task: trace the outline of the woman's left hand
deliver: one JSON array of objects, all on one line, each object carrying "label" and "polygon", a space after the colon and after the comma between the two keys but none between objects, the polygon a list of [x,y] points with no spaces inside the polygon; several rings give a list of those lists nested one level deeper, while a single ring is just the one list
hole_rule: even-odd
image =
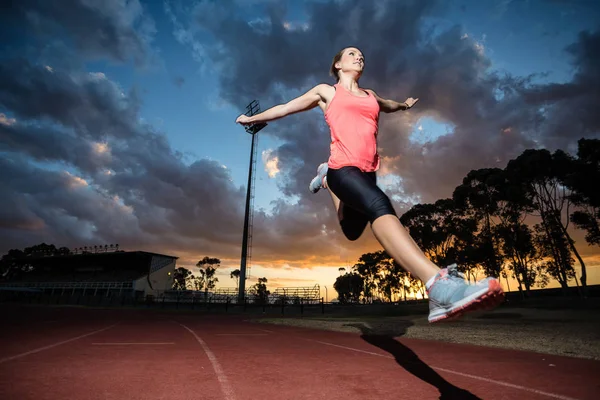
[{"label": "woman's left hand", "polygon": [[245,126],[248,125],[252,125],[252,123],[250,121],[250,117],[244,114],[242,114],[236,119],[236,123],[238,123]]}]

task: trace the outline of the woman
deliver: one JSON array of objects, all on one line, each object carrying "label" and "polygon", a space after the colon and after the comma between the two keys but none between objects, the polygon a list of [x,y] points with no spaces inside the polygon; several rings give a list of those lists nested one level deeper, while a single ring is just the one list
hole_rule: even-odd
[{"label": "woman", "polygon": [[337,79],[336,85],[319,84],[304,94],[285,104],[280,104],[254,116],[240,115],[235,122],[246,126],[275,120],[320,106],[331,131],[330,157],[327,163],[319,165],[317,177],[311,183],[311,189],[314,193],[321,187],[327,187],[334,203],[343,232],[350,241],[358,239],[369,222],[375,236],[386,251],[398,264],[425,283],[429,299],[430,308],[429,321],[436,322],[481,308],[491,308],[503,301],[503,292],[498,280],[489,277],[474,284],[468,284],[458,272],[456,265],[441,269],[430,261],[419,248],[401,224],[388,198],[376,184],[376,172],[379,167],[379,156],[377,150],[378,121],[380,110],[387,113],[410,109],[419,100],[411,98],[402,103],[381,98],[373,90],[360,88],[359,81],[364,69],[365,61],[361,51],[353,46],[341,50],[334,58],[331,67],[331,72]]}]

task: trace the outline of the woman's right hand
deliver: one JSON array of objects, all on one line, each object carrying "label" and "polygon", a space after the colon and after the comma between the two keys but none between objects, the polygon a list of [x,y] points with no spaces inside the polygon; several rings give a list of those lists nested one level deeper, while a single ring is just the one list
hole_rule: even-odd
[{"label": "woman's right hand", "polygon": [[242,114],[236,119],[236,123],[238,123],[242,125],[249,125],[253,124],[250,122],[250,117],[244,114]]}]

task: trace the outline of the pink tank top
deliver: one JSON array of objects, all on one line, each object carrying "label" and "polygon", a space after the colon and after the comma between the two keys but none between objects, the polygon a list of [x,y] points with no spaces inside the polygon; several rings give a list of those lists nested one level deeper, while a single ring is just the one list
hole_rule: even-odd
[{"label": "pink tank top", "polygon": [[341,85],[335,84],[336,93],[325,111],[325,119],[330,128],[331,133],[330,156],[328,163],[329,168],[338,169],[345,166],[355,166],[365,172],[373,172],[379,168],[380,161],[377,148],[378,121],[380,109],[377,101],[370,92],[367,97],[359,97],[352,94]]}]

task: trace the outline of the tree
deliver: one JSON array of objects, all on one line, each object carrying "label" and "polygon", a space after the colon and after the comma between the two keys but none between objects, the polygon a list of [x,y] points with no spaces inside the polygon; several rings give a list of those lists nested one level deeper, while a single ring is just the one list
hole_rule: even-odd
[{"label": "tree", "polygon": [[21,277],[24,273],[30,272],[34,267],[26,262],[26,257],[24,252],[20,250],[16,249],[10,249],[7,254],[3,256],[0,260],[0,270],[1,276],[3,280],[8,280],[17,279]]},{"label": "tree", "polygon": [[360,297],[364,287],[364,278],[357,273],[351,272],[337,277],[333,286],[338,294],[338,299],[342,304],[353,303],[357,303],[360,301]]},{"label": "tree", "polygon": [[481,244],[481,238],[476,234],[478,225],[477,220],[472,216],[464,216],[455,227],[454,232],[456,239],[454,243],[454,247],[455,261],[458,265],[459,270],[465,274],[468,281],[476,281],[480,266],[486,260],[486,255]]},{"label": "tree", "polygon": [[552,277],[558,281],[565,293],[568,288],[568,282],[574,278],[576,278],[573,266],[574,261],[569,250],[567,239],[563,234],[561,229],[556,226],[555,220],[551,220],[545,224],[541,223],[534,226],[536,234],[535,240],[541,256],[546,259],[543,264],[544,268]]},{"label": "tree", "polygon": [[200,276],[196,276],[192,275],[191,278],[192,285],[195,291],[202,291],[205,285],[205,276],[204,271],[200,271]]},{"label": "tree", "polygon": [[71,254],[71,251],[65,247],[58,248],[52,244],[41,243],[40,244],[28,247],[22,250],[14,249],[9,250],[7,254],[0,259],[0,279],[8,280],[11,279],[17,279],[28,273],[34,272],[35,268],[33,263],[29,260],[33,258],[45,257],[62,256]]},{"label": "tree", "polygon": [[187,269],[182,267],[179,267],[175,269],[173,276],[173,282],[174,280],[173,289],[176,290],[187,290],[187,285],[189,281],[193,277],[192,272]]},{"label": "tree", "polygon": [[470,171],[464,179],[462,184],[456,188],[453,194],[453,198],[457,205],[467,214],[477,220],[480,227],[477,242],[477,256],[487,275],[500,276],[503,261],[499,249],[498,241],[494,234],[495,219],[500,213],[504,190],[506,186],[504,172],[497,168],[486,168]]},{"label": "tree", "polygon": [[231,270],[230,277],[231,279],[235,279],[236,281],[236,288],[240,287],[239,286],[240,269],[236,269],[232,271]]},{"label": "tree", "polygon": [[594,139],[582,139],[578,141],[578,159],[572,161],[572,169],[566,174],[564,174],[562,183],[566,185],[571,191],[570,199],[577,208],[570,216],[570,220],[577,227],[586,231],[585,239],[591,245],[600,245],[600,186],[591,182],[600,182],[600,140]]},{"label": "tree", "polygon": [[257,304],[264,305],[268,304],[270,292],[267,288],[266,284],[268,281],[266,277],[258,278],[258,283],[257,283],[251,287],[250,292],[252,294],[254,303]]},{"label": "tree", "polygon": [[378,285],[382,292],[389,302],[393,302],[395,293],[402,296],[406,302],[407,281],[410,274],[398,264],[388,255],[384,251],[385,257],[381,263],[382,268],[381,268],[378,279]]},{"label": "tree", "polygon": [[437,265],[441,265],[446,264],[453,241],[453,237],[448,230],[448,218],[450,218],[454,207],[451,199],[438,200],[435,204],[418,204],[414,206],[401,216],[400,221],[408,230],[411,236],[430,260]]},{"label": "tree", "polygon": [[353,267],[354,272],[358,273],[363,279],[364,285],[363,292],[364,300],[367,301],[367,299],[372,300],[374,290],[377,288],[377,279],[385,256],[383,251],[371,253],[362,254],[358,261]]},{"label": "tree", "polygon": [[209,290],[214,289],[218,280],[215,276],[217,268],[219,267],[221,262],[220,259],[207,257],[206,256],[195,265],[199,268],[199,272],[204,283],[205,292],[207,294]]},{"label": "tree", "polygon": [[[539,252],[535,244],[533,234],[531,228],[522,222],[521,224],[504,224],[497,226],[498,237],[501,239],[501,246],[508,260],[508,265],[513,277],[517,280],[521,296],[529,295],[531,288],[536,283],[543,287],[547,284],[547,275],[545,275],[542,266],[542,260]],[[523,293],[523,285],[525,289]]]},{"label": "tree", "polygon": [[[550,265],[558,271],[552,276],[560,277],[559,283],[566,289],[572,267],[570,252],[572,252],[578,260],[582,270],[581,279],[584,295],[586,291],[586,266],[576,247],[574,241],[568,232],[570,199],[570,190],[560,182],[565,180],[572,168],[572,158],[559,149],[552,155],[548,150],[542,149],[540,150],[526,150],[516,159],[509,162],[507,169],[514,176],[519,176],[526,194],[530,199],[535,208],[536,213],[541,219],[540,229],[537,230],[544,234],[545,238],[539,241],[547,254],[553,256],[554,262]],[[563,215],[567,216],[566,222],[563,222]]]}]

